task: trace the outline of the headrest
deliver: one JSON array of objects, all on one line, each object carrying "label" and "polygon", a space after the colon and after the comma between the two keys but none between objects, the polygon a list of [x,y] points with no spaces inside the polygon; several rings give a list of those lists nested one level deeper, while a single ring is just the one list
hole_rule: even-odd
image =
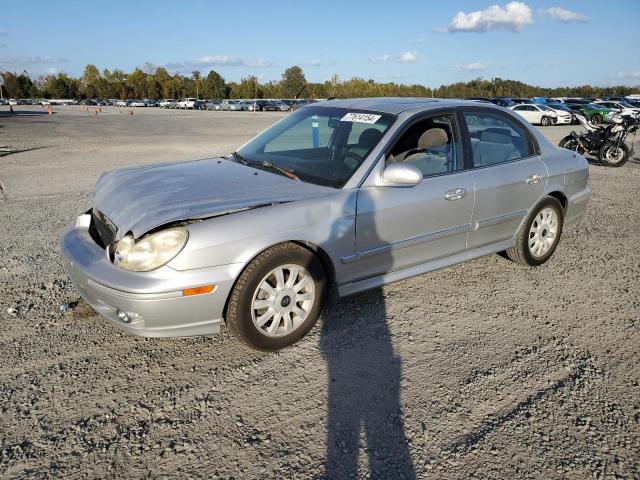
[{"label": "headrest", "polygon": [[358,141],[358,146],[369,149],[374,147],[380,140],[382,136],[382,132],[374,128],[370,128],[363,131],[360,135]]},{"label": "headrest", "polygon": [[430,149],[440,147],[446,145],[448,142],[448,136],[445,130],[441,128],[430,128],[423,133],[419,138],[418,143],[418,149]]},{"label": "headrest", "polygon": [[482,132],[481,137],[482,141],[495,143],[508,144],[512,143],[512,138],[510,133],[508,129],[500,128],[488,128]]}]

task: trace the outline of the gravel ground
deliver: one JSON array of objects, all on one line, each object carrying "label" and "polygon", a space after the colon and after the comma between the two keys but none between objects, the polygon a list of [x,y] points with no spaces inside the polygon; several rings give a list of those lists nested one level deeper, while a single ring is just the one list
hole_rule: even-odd
[{"label": "gravel ground", "polygon": [[[70,219],[90,206],[92,186],[101,170],[132,164],[225,154],[279,118],[280,114],[136,110],[133,116],[109,108],[97,116],[81,112],[79,107],[57,108],[55,116],[42,115],[40,108],[21,107],[22,116],[0,111],[0,144],[22,151],[0,157],[0,353],[0,478],[349,478],[491,478],[600,479],[640,478],[640,255],[640,159],[618,169],[591,166],[592,201],[584,221],[566,232],[552,260],[538,269],[525,269],[495,255],[343,299],[302,343],[275,355],[250,351],[224,331],[217,338],[143,339],[118,332],[80,302],[61,266],[57,234]],[[556,142],[571,128],[550,126],[542,131]],[[73,307],[63,314],[58,305],[71,302]]]}]

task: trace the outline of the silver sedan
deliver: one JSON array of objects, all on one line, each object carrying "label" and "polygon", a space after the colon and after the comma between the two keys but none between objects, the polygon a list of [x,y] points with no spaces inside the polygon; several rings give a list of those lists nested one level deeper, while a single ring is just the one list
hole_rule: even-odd
[{"label": "silver sedan", "polygon": [[319,102],[297,110],[225,158],[125,168],[104,173],[97,182],[93,208],[70,223],[60,235],[66,269],[80,295],[110,323],[131,333],[146,336],[214,335],[223,323],[255,349],[276,350],[297,342],[312,328],[330,298],[347,295],[501,251],[518,264],[533,267],[545,263],[555,251],[564,229],[582,218],[590,196],[587,161],[579,154],[553,146],[534,128],[511,111],[488,104],[445,100],[384,98]]}]

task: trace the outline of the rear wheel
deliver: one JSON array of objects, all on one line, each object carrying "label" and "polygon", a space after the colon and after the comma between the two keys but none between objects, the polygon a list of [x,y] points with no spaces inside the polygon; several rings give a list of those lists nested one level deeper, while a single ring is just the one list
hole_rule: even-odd
[{"label": "rear wheel", "polygon": [[561,140],[558,145],[561,148],[565,148],[570,150],[575,151],[582,155],[584,154],[584,149],[573,139],[571,135],[567,135]]},{"label": "rear wheel", "polygon": [[564,220],[564,213],[562,205],[555,197],[547,196],[532,210],[518,234],[516,240],[516,245],[506,251],[507,256],[514,262],[533,267],[538,266],[546,262],[554,252],[559,242],[562,232]]},{"label": "rear wheel", "polygon": [[273,351],[287,347],[297,342],[315,325],[323,308],[326,280],[321,263],[312,252],[295,243],[284,243],[270,248],[258,255],[245,269],[240,276],[230,296],[226,314],[226,320],[230,330],[252,347],[262,350]]},{"label": "rear wheel", "polygon": [[612,167],[620,167],[628,161],[630,154],[628,146],[624,143],[616,144],[618,143],[607,142],[600,150],[598,157],[601,164]]}]

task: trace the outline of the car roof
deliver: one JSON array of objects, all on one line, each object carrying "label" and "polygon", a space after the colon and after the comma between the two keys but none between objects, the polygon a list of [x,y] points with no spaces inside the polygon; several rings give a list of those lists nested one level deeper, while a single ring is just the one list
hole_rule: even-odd
[{"label": "car roof", "polygon": [[[371,98],[362,98],[330,100],[312,104],[315,107],[331,107],[362,110],[369,110],[384,113],[397,114],[410,109],[421,109],[426,110],[445,107],[468,106],[476,106],[480,105],[478,102],[465,100],[425,98],[416,97],[375,97]],[[494,104],[486,104],[489,106]]]}]

